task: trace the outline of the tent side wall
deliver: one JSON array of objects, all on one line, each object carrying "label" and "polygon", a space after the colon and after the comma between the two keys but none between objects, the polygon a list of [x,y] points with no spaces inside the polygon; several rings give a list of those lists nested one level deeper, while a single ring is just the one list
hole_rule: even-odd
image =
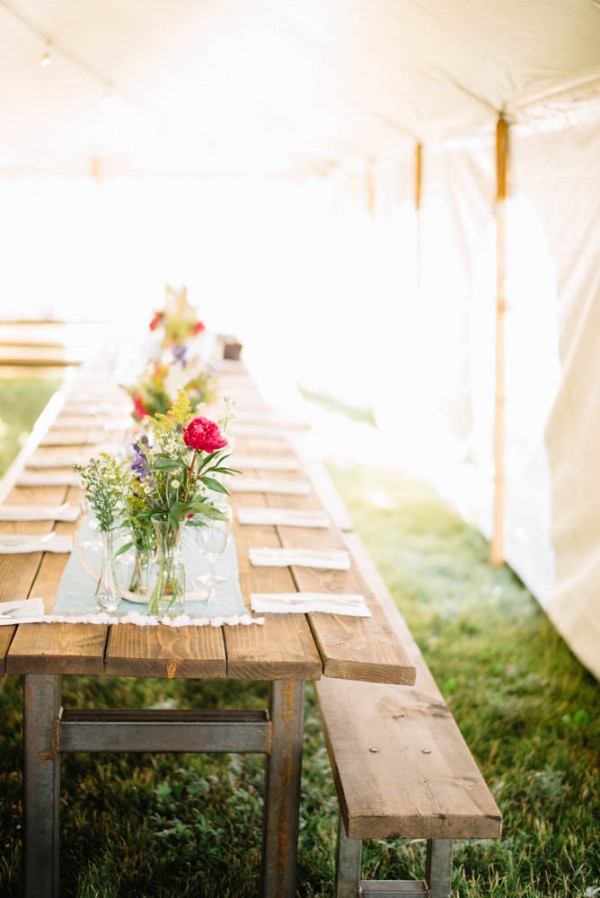
[{"label": "tent side wall", "polygon": [[[596,593],[600,575],[600,513],[597,498],[595,463],[600,455],[600,248],[600,158],[598,154],[599,120],[542,130],[515,128],[512,137],[513,180],[507,208],[506,351],[506,462],[505,555],[508,562],[529,586],[579,659],[600,678],[600,605]],[[493,520],[495,312],[493,199],[494,195],[493,142],[455,147],[424,157],[424,188],[423,281],[420,302],[432,331],[422,345],[433,404],[428,413],[445,436],[445,452],[454,465],[437,463],[427,472],[445,496],[490,538]]]}]

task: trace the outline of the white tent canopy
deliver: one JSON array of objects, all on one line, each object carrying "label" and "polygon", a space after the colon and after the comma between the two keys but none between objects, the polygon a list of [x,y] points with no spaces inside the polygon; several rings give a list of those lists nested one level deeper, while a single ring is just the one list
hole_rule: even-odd
[{"label": "white tent canopy", "polygon": [[[510,128],[509,198],[506,204],[505,557],[533,591],[581,660],[600,676],[600,518],[595,465],[600,449],[600,369],[596,363],[600,316],[600,8],[598,0],[367,0],[127,0],[0,0],[0,238],[4,257],[0,272],[0,312],[5,316],[135,316],[159,301],[164,280],[184,281],[222,328],[240,330],[257,358],[268,345],[273,363],[297,367],[303,380],[373,404],[402,464],[430,476],[442,491],[489,535],[492,528],[496,294],[495,129],[500,113]],[[423,148],[419,214],[415,216],[415,147]],[[333,345],[338,382],[325,382]]]},{"label": "white tent canopy", "polygon": [[[202,170],[317,171],[367,158],[395,158],[411,142],[465,136],[491,128],[499,111],[516,121],[547,118],[549,111],[568,111],[574,103],[597,102],[600,85],[600,8],[595,0],[343,0],[203,0],[202,4],[187,0],[59,0],[2,0],[0,7],[0,100],[3,111],[0,163],[5,171],[23,167],[75,167],[99,158],[105,165],[144,170]],[[48,67],[38,64],[46,51],[51,58]]]}]

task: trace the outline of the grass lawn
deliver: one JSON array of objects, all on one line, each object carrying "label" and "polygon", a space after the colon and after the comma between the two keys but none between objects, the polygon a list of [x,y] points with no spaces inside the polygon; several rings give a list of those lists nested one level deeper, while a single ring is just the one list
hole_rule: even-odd
[{"label": "grass lawn", "polygon": [[[600,867],[597,842],[599,717],[598,684],[577,662],[522,584],[506,567],[495,569],[488,564],[488,543],[453,514],[427,486],[390,471],[338,464],[329,470],[353,516],[356,525],[418,641],[499,804],[505,819],[504,838],[497,842],[457,843],[453,891],[459,898],[593,898],[600,895]],[[62,895],[80,898],[235,898],[254,898],[257,894],[260,861],[263,758],[250,756],[103,755],[68,755],[63,762],[61,871]],[[336,802],[312,688],[308,688],[298,884],[298,898],[332,898]],[[267,692],[256,684],[64,677],[65,705],[183,707],[201,706],[261,707]],[[21,758],[21,682],[11,676],[0,695],[0,897],[15,898],[20,894]],[[384,842],[364,845],[365,874],[382,878],[421,877],[423,870],[423,843]]]},{"label": "grass lawn", "polygon": [[3,475],[24,443],[39,415],[60,384],[58,377],[14,376],[3,377],[0,369],[0,476]]}]

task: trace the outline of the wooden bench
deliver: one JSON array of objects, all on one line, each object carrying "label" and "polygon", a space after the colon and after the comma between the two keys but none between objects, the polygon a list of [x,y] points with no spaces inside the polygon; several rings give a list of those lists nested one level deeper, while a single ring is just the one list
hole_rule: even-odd
[{"label": "wooden bench", "polygon": [[[454,839],[492,839],[501,835],[501,814],[416,644],[359,539],[353,534],[346,534],[346,540],[363,575],[384,608],[391,623],[411,652],[418,672],[414,688],[376,683],[323,679],[316,686],[340,807],[340,817],[336,869],[336,898],[355,898],[366,895],[409,898],[419,895],[434,898],[449,898],[451,885],[452,846]],[[361,881],[361,846],[364,839],[427,839],[427,857],[424,881]]]}]

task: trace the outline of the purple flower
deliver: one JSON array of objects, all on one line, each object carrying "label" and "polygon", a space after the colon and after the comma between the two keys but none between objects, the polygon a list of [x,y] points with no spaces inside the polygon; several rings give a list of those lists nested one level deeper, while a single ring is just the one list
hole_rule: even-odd
[{"label": "purple flower", "polygon": [[187,355],[188,347],[184,344],[178,344],[176,343],[172,345],[171,349],[174,359],[179,362],[185,368],[187,364],[187,360],[186,355]]},{"label": "purple flower", "polygon": [[133,444],[133,448],[135,456],[130,468],[140,479],[152,476],[149,467],[149,462],[146,454],[140,445],[141,441]]}]

